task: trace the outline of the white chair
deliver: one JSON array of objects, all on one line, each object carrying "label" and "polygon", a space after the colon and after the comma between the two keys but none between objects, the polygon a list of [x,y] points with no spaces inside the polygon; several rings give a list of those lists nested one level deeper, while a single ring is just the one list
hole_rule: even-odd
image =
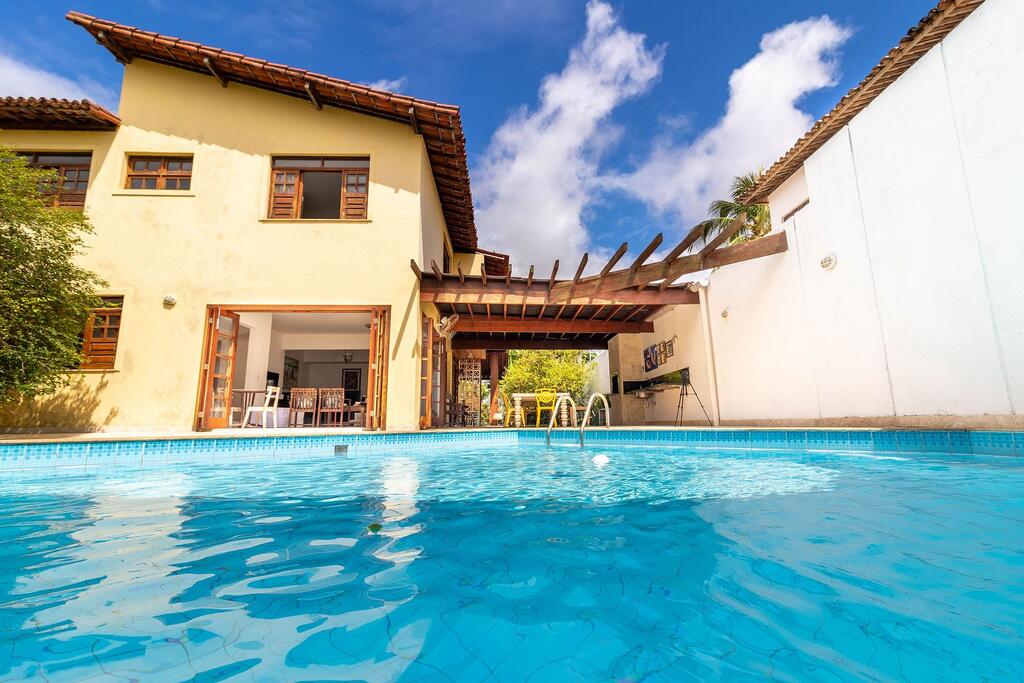
[{"label": "white chair", "polygon": [[267,425],[267,415],[273,416],[274,429],[278,428],[277,409],[280,396],[280,387],[267,385],[263,406],[249,406],[246,410],[241,427],[243,429],[247,427],[253,415],[257,414],[261,415],[260,424],[265,429]]}]

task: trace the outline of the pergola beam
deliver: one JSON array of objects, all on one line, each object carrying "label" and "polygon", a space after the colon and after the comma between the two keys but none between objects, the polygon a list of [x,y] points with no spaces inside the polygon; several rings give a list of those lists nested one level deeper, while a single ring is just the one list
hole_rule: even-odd
[{"label": "pergola beam", "polygon": [[[464,286],[450,286],[447,280],[442,288],[432,278],[421,285],[420,299],[424,302],[473,305],[550,305],[546,289],[538,289],[538,282],[530,289],[514,284],[507,290],[481,286],[479,282],[467,280]],[[626,289],[591,297],[575,297],[559,303],[558,306],[575,305],[632,305],[699,304],[699,295],[683,287],[674,287],[660,292],[656,288]]]},{"label": "pergola beam", "polygon": [[455,333],[527,333],[550,334],[629,334],[654,332],[654,322],[628,322],[601,320],[573,320],[499,319],[485,320],[460,318],[455,324]]},{"label": "pergola beam", "polygon": [[450,342],[450,348],[461,349],[508,350],[514,349],[563,350],[599,350],[606,349],[608,343],[606,339],[585,338],[581,339],[549,339],[489,338],[483,339],[456,335]]},{"label": "pergola beam", "polygon": [[754,240],[705,252],[678,257],[669,263],[661,262],[642,266],[631,276],[628,270],[610,273],[603,279],[596,277],[587,278],[577,283],[560,283],[551,290],[548,303],[559,303],[571,297],[593,296],[598,297],[612,297],[609,293],[636,285],[646,285],[658,280],[673,281],[684,275],[786,251],[788,244],[785,231]]}]

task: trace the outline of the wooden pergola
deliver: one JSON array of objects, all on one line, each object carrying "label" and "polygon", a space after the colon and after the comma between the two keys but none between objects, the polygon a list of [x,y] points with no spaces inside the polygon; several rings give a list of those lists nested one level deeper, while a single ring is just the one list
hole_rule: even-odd
[{"label": "wooden pergola", "polygon": [[785,232],[724,247],[742,228],[744,220],[738,219],[695,251],[703,233],[698,225],[661,260],[645,263],[663,242],[663,235],[657,235],[628,267],[615,269],[629,247],[623,242],[597,275],[582,277],[590,256],[584,254],[571,279],[558,279],[559,263],[556,259],[549,275],[538,276],[531,265],[526,276],[513,277],[511,266],[499,277],[482,268],[480,274],[466,274],[458,266],[456,274],[444,273],[435,261],[431,261],[431,272],[423,273],[414,260],[409,264],[420,282],[420,301],[434,304],[443,316],[455,320],[451,348],[499,350],[516,349],[604,349],[614,335],[655,331],[651,317],[666,305],[698,304],[698,293],[674,282],[689,274],[786,251],[788,246]]}]

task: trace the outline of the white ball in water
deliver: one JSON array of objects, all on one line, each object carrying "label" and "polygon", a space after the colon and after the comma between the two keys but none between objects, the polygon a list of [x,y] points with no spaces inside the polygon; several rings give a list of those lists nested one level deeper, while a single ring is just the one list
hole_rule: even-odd
[{"label": "white ball in water", "polygon": [[600,466],[608,464],[609,460],[607,456],[602,454],[598,454],[592,458],[592,462],[597,465]]}]

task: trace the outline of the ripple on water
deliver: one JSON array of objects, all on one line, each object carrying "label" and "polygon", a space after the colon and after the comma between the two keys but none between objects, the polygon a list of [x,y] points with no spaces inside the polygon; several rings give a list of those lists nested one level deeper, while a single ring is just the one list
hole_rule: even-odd
[{"label": "ripple on water", "polygon": [[139,680],[381,680],[455,678],[463,680],[665,680],[730,678],[1016,680],[1024,677],[1024,562],[1024,464],[1011,458],[914,459],[843,456],[821,453],[694,452],[683,449],[494,447],[283,460],[268,458],[165,469],[144,466],[52,477],[21,473],[0,481],[0,558],[1,677],[75,681],[103,675]]}]

